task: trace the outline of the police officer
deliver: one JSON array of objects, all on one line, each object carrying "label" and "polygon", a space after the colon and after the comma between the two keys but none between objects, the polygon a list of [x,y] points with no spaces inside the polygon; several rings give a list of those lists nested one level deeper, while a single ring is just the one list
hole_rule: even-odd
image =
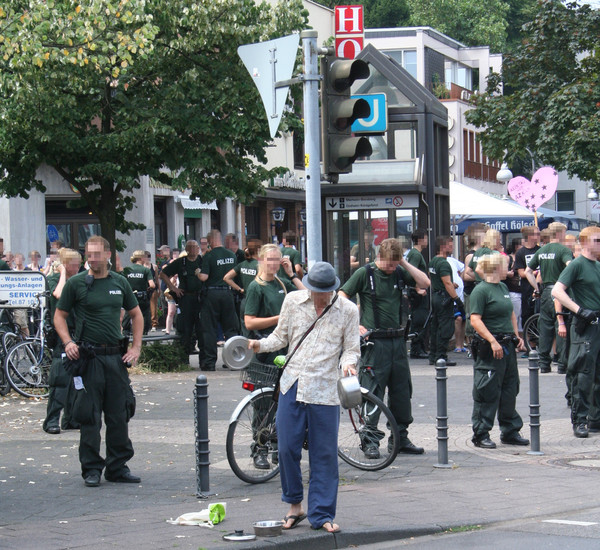
[{"label": "police officer", "polygon": [[457,285],[453,281],[452,269],[447,259],[447,255],[452,251],[453,245],[452,237],[446,235],[437,237],[436,242],[436,255],[432,260],[429,267],[432,291],[432,317],[430,343],[429,364],[434,365],[438,359],[444,359],[447,366],[455,366],[456,362],[447,360],[448,344],[454,333],[455,326],[454,317],[454,304],[464,319],[465,311],[463,302],[458,296],[456,291]]},{"label": "police officer", "polygon": [[563,372],[566,368],[567,354],[565,340],[557,334],[555,309],[551,292],[561,273],[572,259],[572,251],[562,243],[566,232],[566,226],[559,222],[553,222],[548,227],[551,233],[551,239],[549,243],[541,247],[534,255],[528,264],[525,274],[535,293],[540,296],[539,285],[533,272],[539,268],[543,286],[540,302],[540,316],[538,321],[539,339],[538,349],[540,373],[551,373],[551,353],[553,341],[556,335],[556,349],[558,356],[558,366]]},{"label": "police officer", "polygon": [[[87,242],[85,248],[89,269],[70,278],[65,285],[58,303],[54,319],[55,327],[69,360],[74,361],[80,358],[80,346],[72,339],[67,323],[70,312],[74,311],[76,319],[75,339],[79,340],[94,356],[87,361],[85,369],[79,380],[75,378],[74,383],[78,393],[75,399],[74,412],[79,399],[88,404],[89,417],[81,423],[79,454],[85,486],[98,487],[103,469],[107,481],[126,483],[139,483],[141,479],[130,472],[127,463],[134,455],[133,447],[128,435],[128,422],[135,410],[135,400],[125,364],[136,364],[140,353],[143,325],[143,318],[132,289],[124,277],[107,269],[111,253],[108,241],[99,236],[93,236]],[[120,318],[121,307],[128,312],[132,320],[133,345],[125,351],[121,337]],[[106,427],[106,460],[100,454],[102,411]]]},{"label": "police officer", "polygon": [[471,259],[465,269],[466,280],[474,280],[476,284],[482,281],[481,275],[477,270],[477,264],[480,257],[494,253],[499,253],[501,246],[501,234],[497,230],[489,229],[485,234],[480,248],[476,249],[472,255]]},{"label": "police officer", "polygon": [[201,271],[199,278],[205,283],[206,295],[202,304],[202,318],[204,333],[204,346],[205,358],[200,370],[214,371],[217,358],[217,338],[218,322],[222,327],[225,339],[238,334],[239,330],[238,318],[233,297],[230,288],[223,278],[236,265],[236,257],[232,252],[222,246],[221,233],[217,230],[212,230],[208,237],[211,250],[204,256]]},{"label": "police officer", "polygon": [[252,239],[248,242],[247,253],[247,259],[243,262],[239,263],[225,275],[224,280],[230,287],[242,297],[240,303],[240,313],[241,329],[242,335],[248,337],[248,331],[245,326],[244,321],[246,293],[250,285],[255,279],[258,272],[258,256],[261,246],[261,242],[256,239]]},{"label": "police officer", "polygon": [[600,264],[597,260],[600,250],[600,227],[585,227],[579,237],[583,252],[563,270],[552,290],[552,296],[576,315],[570,330],[571,340],[568,361],[568,371],[571,382],[571,418],[575,437],[586,438],[590,431],[596,432],[600,431],[600,325],[598,319],[600,308]]},{"label": "police officer", "polygon": [[533,293],[533,288],[527,278],[525,273],[527,265],[539,248],[538,242],[540,235],[538,227],[534,226],[524,226],[521,230],[523,238],[522,246],[515,254],[514,269],[517,270],[520,280],[521,302],[521,326],[524,326],[529,317],[535,313],[532,301]]},{"label": "police officer", "polygon": [[498,254],[479,256],[478,269],[483,279],[475,288],[471,294],[471,321],[473,328],[479,336],[479,342],[475,338],[473,390],[474,403],[472,416],[473,442],[475,446],[487,449],[494,449],[497,445],[490,439],[489,434],[497,413],[501,434],[501,441],[505,444],[526,446],[530,442],[518,433],[524,424],[516,409],[516,399],[519,389],[519,377],[517,364],[516,349],[523,349],[523,341],[519,336],[517,323],[508,289],[501,281],[506,278],[508,270],[508,257]]},{"label": "police officer", "polygon": [[[303,275],[301,256],[300,252],[295,247],[295,236],[293,232],[286,232],[283,239],[284,244],[281,248],[282,257],[288,257],[293,267],[293,271],[300,280],[302,279]],[[282,265],[277,275],[282,280],[289,280],[289,277]]]},{"label": "police officer", "polygon": [[[43,430],[50,434],[60,434],[60,428],[59,423],[61,410],[64,411],[62,423],[63,429],[75,428],[75,423],[71,422],[68,404],[69,388],[72,379],[65,370],[62,357],[64,349],[60,340],[54,347],[49,382],[50,389],[48,399],[46,417],[43,424]],[[50,293],[50,305],[51,319],[53,319],[57,304],[67,280],[78,273],[81,266],[81,256],[77,251],[65,248],[60,248],[59,255],[61,262],[56,271],[50,275],[46,279]],[[75,326],[75,320],[72,311],[67,320],[69,330],[74,334]]]},{"label": "police officer", "polygon": [[[193,351],[195,346],[194,337],[197,341],[202,360],[202,335],[200,315],[201,305],[201,293],[203,285],[200,279],[200,272],[204,259],[199,255],[200,249],[198,242],[194,240],[188,240],[185,247],[186,254],[179,257],[163,267],[160,274],[161,279],[169,289],[172,296],[177,296],[181,317],[178,321],[178,333],[181,328],[181,343],[188,357]],[[177,274],[179,286],[175,286],[170,279]]]},{"label": "police officer", "polygon": [[143,265],[147,253],[143,250],[136,250],[130,258],[132,265],[124,269],[123,274],[127,279],[137,299],[144,321],[144,327],[143,331],[145,335],[150,330],[151,326],[150,291],[156,289],[151,270],[147,267]]},{"label": "police officer", "polygon": [[[387,386],[389,407],[398,425],[400,434],[400,453],[422,454],[424,449],[413,444],[408,437],[408,427],[413,421],[411,410],[412,384],[403,330],[401,330],[402,317],[401,313],[402,287],[410,275],[419,287],[428,288],[430,284],[428,276],[407,262],[403,257],[401,245],[397,239],[388,238],[381,243],[377,260],[358,269],[343,286],[340,291],[341,296],[348,298],[358,295],[360,299],[360,331],[362,335],[372,329],[369,340],[372,344],[363,349],[360,372],[361,385],[367,387],[378,397],[383,398]],[[374,459],[380,457],[379,442],[372,441],[365,444],[364,453],[367,458]]]},{"label": "police officer", "polygon": [[0,271],[7,271],[11,270],[11,269],[7,262],[2,259],[2,258],[4,254],[4,243],[3,238],[0,238]]},{"label": "police officer", "polygon": [[[411,314],[411,332],[418,334],[411,343],[410,357],[416,359],[426,359],[428,356],[425,349],[425,339],[426,335],[424,329],[429,313],[429,297],[426,289],[415,288],[415,281],[410,278],[408,294]],[[422,252],[428,245],[428,239],[427,232],[423,229],[417,229],[411,236],[413,246],[408,252],[406,256],[406,261],[427,275],[427,265],[423,256]]]}]

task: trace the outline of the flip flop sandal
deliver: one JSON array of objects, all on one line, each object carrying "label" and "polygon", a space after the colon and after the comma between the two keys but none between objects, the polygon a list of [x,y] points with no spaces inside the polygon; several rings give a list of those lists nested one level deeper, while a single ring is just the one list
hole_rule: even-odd
[{"label": "flip flop sandal", "polygon": [[324,530],[324,531],[332,534],[336,534],[341,532],[341,528],[338,527],[337,529],[333,530],[328,530],[323,527],[327,524],[328,524],[333,528],[333,522],[331,521],[327,521],[320,527],[315,529],[315,528],[312,529],[319,530]]},{"label": "flip flop sandal", "polygon": [[[299,523],[307,518],[307,514],[302,514],[298,516],[296,515],[290,515],[285,517],[284,519],[284,523],[283,530],[290,530],[296,528]],[[289,520],[292,520],[292,524],[288,527],[285,526]]]}]

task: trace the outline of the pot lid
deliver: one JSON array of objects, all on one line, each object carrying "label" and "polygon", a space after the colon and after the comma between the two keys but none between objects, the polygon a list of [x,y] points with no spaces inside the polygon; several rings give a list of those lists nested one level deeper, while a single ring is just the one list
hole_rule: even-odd
[{"label": "pot lid", "polygon": [[242,530],[237,530],[233,533],[230,533],[223,536],[223,539],[229,541],[251,541],[256,539],[256,535],[252,534],[246,533]]},{"label": "pot lid", "polygon": [[251,361],[254,354],[252,350],[248,349],[248,339],[242,336],[234,336],[227,340],[224,345],[222,355],[223,362],[232,369],[237,370],[245,368]]}]

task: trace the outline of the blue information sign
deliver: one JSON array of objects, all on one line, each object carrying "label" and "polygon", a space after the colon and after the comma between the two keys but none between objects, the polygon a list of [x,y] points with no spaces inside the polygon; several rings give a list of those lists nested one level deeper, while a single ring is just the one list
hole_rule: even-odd
[{"label": "blue information sign", "polygon": [[363,99],[368,102],[371,110],[371,114],[368,118],[358,119],[352,124],[351,130],[355,133],[382,133],[387,131],[387,106],[386,95],[381,92],[376,94],[360,95],[352,95],[352,99]]},{"label": "blue information sign", "polygon": [[56,226],[50,224],[50,225],[47,226],[47,236],[50,243],[55,242],[60,239],[59,238],[59,234],[57,229]]}]

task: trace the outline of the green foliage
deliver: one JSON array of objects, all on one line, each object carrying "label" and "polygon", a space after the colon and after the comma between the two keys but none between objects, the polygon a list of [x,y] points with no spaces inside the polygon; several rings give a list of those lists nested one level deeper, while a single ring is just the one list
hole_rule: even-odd
[{"label": "green foliage", "polygon": [[430,0],[407,0],[410,11],[410,24],[416,26],[429,26],[467,45],[474,46],[489,46],[494,51],[502,51],[505,45],[506,37],[508,6],[504,0]]},{"label": "green foliage", "polygon": [[153,372],[161,372],[184,371],[190,370],[186,360],[187,356],[183,348],[177,340],[171,343],[155,342],[143,345],[141,351],[138,363],[138,366]]},{"label": "green foliage", "polygon": [[[527,148],[533,151],[539,164],[547,164],[581,178],[600,183],[600,91],[598,84],[600,73],[600,11],[574,4],[564,5],[557,0],[540,0],[535,19],[524,27],[524,42],[510,55],[505,57],[502,78],[498,75],[490,76],[488,93],[475,98],[475,109],[467,113],[467,120],[483,130],[480,136],[485,153],[492,158],[502,158],[507,150],[509,165],[517,157],[528,158]],[[499,95],[503,84],[506,95]]]},{"label": "green foliage", "polygon": [[305,14],[300,0],[286,0],[273,5],[246,0],[204,0],[192,3],[185,0],[86,0],[79,3],[71,0],[48,0],[44,2],[17,3],[0,8],[0,193],[27,197],[30,189],[45,190],[36,176],[37,167],[45,163],[81,192],[81,202],[99,217],[104,236],[115,246],[115,228],[124,233],[142,227],[127,221],[127,213],[136,206],[132,193],[140,186],[139,177],[145,174],[176,189],[191,189],[194,195],[206,201],[230,197],[245,201],[263,189],[261,184],[275,174],[265,168],[265,148],[270,139],[258,92],[237,55],[237,46],[278,37],[305,27]]}]

